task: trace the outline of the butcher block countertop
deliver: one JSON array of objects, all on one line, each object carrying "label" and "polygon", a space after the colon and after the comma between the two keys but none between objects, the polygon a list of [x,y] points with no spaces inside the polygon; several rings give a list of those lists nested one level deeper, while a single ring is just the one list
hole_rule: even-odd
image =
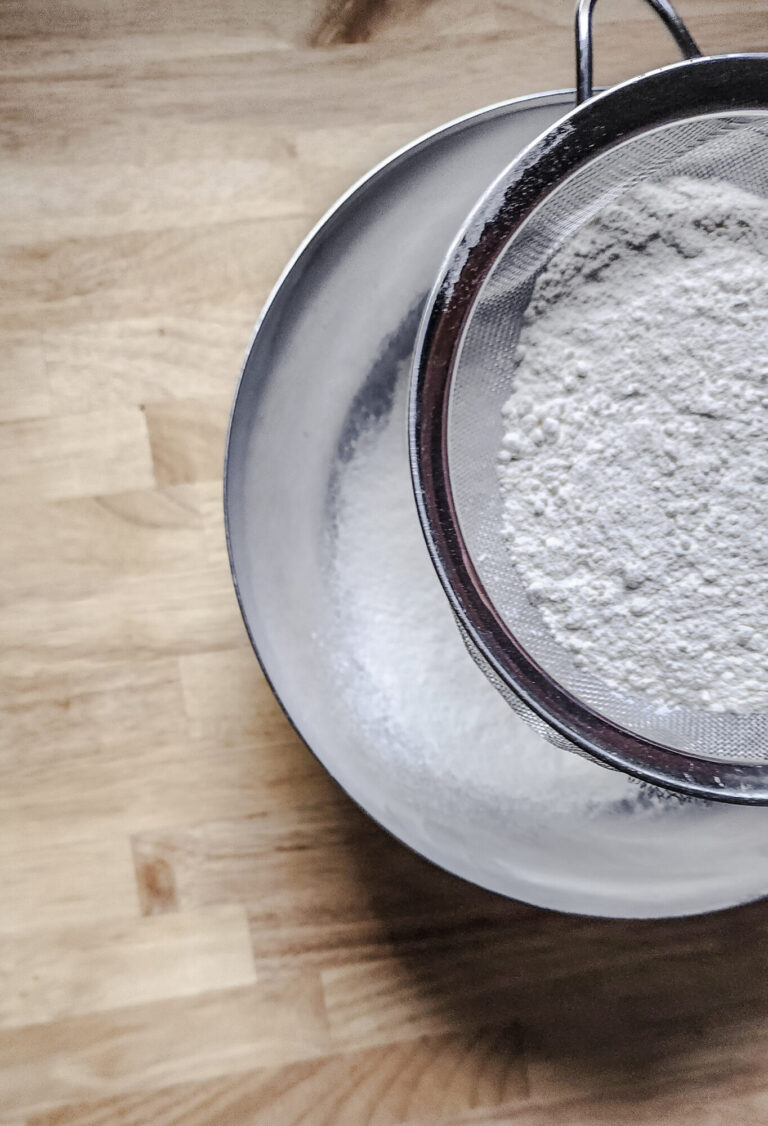
[{"label": "butcher block countertop", "polygon": [[[702,918],[653,924],[571,918],[503,900],[453,879],[394,842],[345,797],[296,736],[270,693],[246,639],[231,586],[222,526],[221,467],[229,406],[254,320],[288,256],[336,196],[390,151],[449,118],[514,95],[572,85],[571,0],[0,0],[0,523],[0,1126],[410,1126],[482,1124],[645,1126],[768,1123],[768,903]],[[676,58],[672,42],[639,0],[602,0],[595,61],[600,80],[615,80]],[[768,5],[762,0],[680,0],[680,7],[705,51],[768,49]]]}]

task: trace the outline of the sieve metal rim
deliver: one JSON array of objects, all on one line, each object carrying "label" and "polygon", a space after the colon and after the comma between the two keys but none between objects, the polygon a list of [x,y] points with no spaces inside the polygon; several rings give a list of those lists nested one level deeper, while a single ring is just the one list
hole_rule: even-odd
[{"label": "sieve metal rim", "polygon": [[696,796],[746,804],[768,804],[768,765],[730,763],[702,758],[643,738],[598,714],[556,683],[524,649],[497,613],[476,571],[461,532],[451,488],[447,451],[447,420],[453,374],[473,302],[496,259],[530,213],[574,171],[616,146],[651,129],[697,116],[768,109],[768,54],[732,54],[692,58],[633,78],[582,103],[531,144],[495,181],[470,215],[447,256],[442,272],[425,306],[414,355],[409,412],[409,442],[412,477],[418,513],[432,561],[455,613],[474,647],[501,680],[517,696],[556,731],[588,755],[646,781]]}]

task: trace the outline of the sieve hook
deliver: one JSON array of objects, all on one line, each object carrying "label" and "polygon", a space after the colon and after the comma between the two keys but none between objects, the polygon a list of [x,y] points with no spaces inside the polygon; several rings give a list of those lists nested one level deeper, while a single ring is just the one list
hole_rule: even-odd
[{"label": "sieve hook", "polygon": [[[593,64],[592,17],[596,0],[577,0],[576,15],[576,52],[577,70],[576,103],[580,104],[593,96]],[[669,0],[646,0],[665,24],[675,40],[684,58],[689,59],[701,56],[701,52],[681,18]]]}]

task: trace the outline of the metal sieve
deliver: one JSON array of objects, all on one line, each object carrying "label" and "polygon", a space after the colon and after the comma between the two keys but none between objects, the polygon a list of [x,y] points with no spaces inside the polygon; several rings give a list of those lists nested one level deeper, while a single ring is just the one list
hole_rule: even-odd
[{"label": "metal sieve", "polygon": [[409,420],[412,471],[418,509],[428,547],[470,653],[510,705],[550,741],[655,784],[694,795],[742,803],[768,804],[768,715],[717,713],[683,707],[662,707],[614,688],[586,669],[577,667],[570,653],[555,640],[527,592],[501,534],[502,502],[496,474],[502,407],[513,385],[517,339],[534,284],[557,250],[601,210],[641,183],[661,182],[675,175],[725,182],[768,198],[768,55],[746,54],[703,57],[668,0],[647,0],[673,34],[686,59],[593,95],[591,18],[595,0],[580,0],[577,9],[577,107],[531,144],[497,179],[470,215],[451,250],[424,313],[414,361]]}]

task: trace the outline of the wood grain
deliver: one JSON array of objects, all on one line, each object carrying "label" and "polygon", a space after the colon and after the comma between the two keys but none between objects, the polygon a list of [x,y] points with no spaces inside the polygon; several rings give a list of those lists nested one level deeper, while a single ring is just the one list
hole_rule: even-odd
[{"label": "wood grain", "polygon": [[[221,508],[221,469],[229,404],[258,309],[295,246],[328,205],[376,160],[447,118],[514,95],[572,84],[571,0],[230,0],[148,4],[140,0],[5,0],[0,7],[0,272],[0,903],[0,1126],[550,1126],[723,1126],[768,1121],[768,904],[694,920],[650,924],[561,917],[493,897],[438,871],[391,840],[346,799],[303,747],[273,698],[248,646],[228,574]],[[597,11],[598,78],[611,81],[675,59],[673,43],[637,0],[604,0]],[[768,49],[766,0],[679,0],[704,50]]]},{"label": "wood grain", "polygon": [[[27,934],[23,943],[12,937],[0,940],[0,980],[2,987],[0,1006],[0,1028],[53,1021],[72,1014],[101,1012],[149,1001],[197,995],[201,989],[221,989],[250,984],[256,979],[245,912],[232,904],[202,912],[177,912],[158,918],[96,923],[51,932],[40,929]],[[58,954],[54,962],[50,956],[52,946]]]},{"label": "wood grain", "polygon": [[110,1012],[73,1016],[0,1032],[0,1088],[3,1093],[3,1108],[9,1115],[76,1102],[86,1104],[101,1097],[128,1092],[143,1093],[185,1082],[235,1074],[261,1066],[281,1067],[293,1061],[321,1056],[329,1050],[321,990],[315,974],[289,974],[250,986],[220,991],[201,988],[195,996],[121,1007]]},{"label": "wood grain", "polygon": [[362,1122],[383,1126],[396,1126],[404,1122],[433,1122],[440,1111],[468,1116],[527,1103],[527,1088],[517,1029],[511,1028],[471,1035],[425,1038],[416,1045],[391,1044],[379,1050],[327,1055],[320,1061],[249,1072],[235,1078],[171,1087],[148,1097],[130,1095],[102,1101],[83,1109],[73,1108],[33,1117],[33,1126],[106,1126],[117,1121],[123,1126],[163,1126],[182,1121],[190,1126],[237,1126],[244,1122],[261,1126],[357,1126]]}]

